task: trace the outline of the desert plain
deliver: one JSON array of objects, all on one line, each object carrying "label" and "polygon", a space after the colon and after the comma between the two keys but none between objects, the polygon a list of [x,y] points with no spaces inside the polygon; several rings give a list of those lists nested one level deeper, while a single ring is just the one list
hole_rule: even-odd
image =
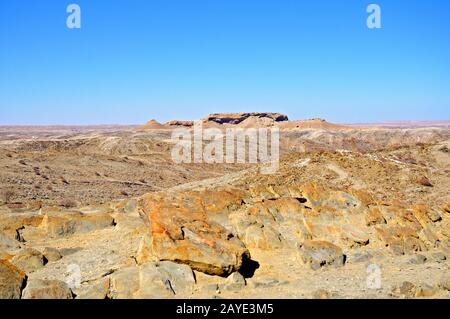
[{"label": "desert plain", "polygon": [[280,133],[280,156],[278,169],[272,174],[262,174],[263,163],[174,163],[171,154],[173,143],[171,133],[177,128],[192,129],[194,122],[177,120],[161,124],[154,120],[139,126],[0,126],[0,298],[109,299],[204,298],[450,298],[450,122],[395,122],[376,124],[333,124],[320,119],[290,121],[286,115],[275,113],[209,114],[201,120],[205,127],[220,129],[235,128],[278,128]]}]

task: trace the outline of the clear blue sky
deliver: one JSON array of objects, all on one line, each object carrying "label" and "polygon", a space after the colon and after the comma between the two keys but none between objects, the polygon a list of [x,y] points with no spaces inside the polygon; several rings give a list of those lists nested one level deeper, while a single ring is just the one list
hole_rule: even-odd
[{"label": "clear blue sky", "polygon": [[[153,118],[163,121],[171,119],[195,119],[211,112],[248,111],[275,111],[287,113],[292,119],[322,117],[334,122],[366,122],[392,120],[417,120],[450,119],[450,0],[371,0],[317,0],[313,1],[285,0],[64,0],[0,0],[0,124],[68,124],[141,123]],[[79,31],[66,28],[66,6],[71,3],[78,3],[82,10],[82,27]],[[382,11],[382,29],[371,30],[366,27],[366,6],[371,3],[380,4]]]}]

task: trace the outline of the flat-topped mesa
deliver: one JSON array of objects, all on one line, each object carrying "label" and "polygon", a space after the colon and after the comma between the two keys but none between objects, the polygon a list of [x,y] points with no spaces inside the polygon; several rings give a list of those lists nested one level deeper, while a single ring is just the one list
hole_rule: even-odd
[{"label": "flat-topped mesa", "polygon": [[214,113],[207,116],[203,118],[203,122],[214,122],[220,124],[238,124],[251,117],[256,118],[264,118],[272,120],[275,122],[279,122],[288,121],[288,117],[285,115],[280,113],[260,112],[251,112],[249,113]]},{"label": "flat-topped mesa", "polygon": [[176,120],[172,120],[167,122],[163,125],[170,127],[192,127],[194,125],[194,121],[188,121]]}]

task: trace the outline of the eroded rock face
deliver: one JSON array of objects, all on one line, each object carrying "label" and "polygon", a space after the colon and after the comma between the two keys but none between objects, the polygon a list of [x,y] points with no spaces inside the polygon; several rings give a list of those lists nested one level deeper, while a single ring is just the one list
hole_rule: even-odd
[{"label": "eroded rock face", "polygon": [[424,250],[426,249],[424,244],[419,238],[417,231],[410,227],[406,226],[400,226],[396,225],[392,226],[379,227],[375,228],[377,233],[379,237],[385,245],[385,246],[390,248],[396,255],[402,255],[406,253],[411,253]]},{"label": "eroded rock face", "polygon": [[151,243],[151,250],[155,257],[162,261],[167,260],[188,265],[194,269],[209,274],[223,276],[239,270],[243,262],[251,256],[242,242],[223,226],[213,221],[210,216],[221,213],[240,201],[229,192],[224,191],[203,194],[192,192],[183,193],[168,197],[161,194],[145,196],[141,202],[142,208],[150,223]]},{"label": "eroded rock face", "polygon": [[[210,296],[219,292],[226,297],[255,289],[296,287],[297,282],[290,274],[298,272],[310,273],[310,268],[316,270],[322,267],[336,275],[359,268],[363,269],[368,262],[378,263],[393,254],[406,255],[395,258],[408,267],[427,267],[438,263],[441,268],[448,258],[449,214],[439,205],[412,204],[400,201],[377,201],[367,192],[345,188],[335,189],[325,184],[310,183],[306,184],[275,185],[259,184],[237,189],[229,187],[190,191],[152,193],[135,200],[129,200],[109,206],[83,208],[79,211],[48,208],[34,214],[22,212],[16,221],[6,213],[0,219],[10,221],[11,225],[0,224],[0,258],[2,262],[0,293],[9,298],[77,298],[81,299],[130,298],[172,298],[196,296],[201,292]],[[82,284],[71,292],[64,285],[68,266],[79,265]],[[430,296],[430,289],[415,290],[413,296]],[[313,289],[301,297],[315,295]],[[289,275],[284,276],[285,269],[290,270]],[[434,257],[437,251],[441,251],[440,256]],[[250,254],[257,260],[251,262]]]},{"label": "eroded rock face", "polygon": [[9,262],[5,260],[0,260],[0,299],[20,299],[23,286],[26,280],[26,274],[14,265]]},{"label": "eroded rock face", "polygon": [[271,113],[251,112],[249,113],[217,113],[209,115],[203,119],[206,122],[213,122],[221,124],[238,124],[251,117],[258,118],[267,118],[274,121],[279,122],[284,121],[288,121],[288,117],[286,115],[278,113]]}]

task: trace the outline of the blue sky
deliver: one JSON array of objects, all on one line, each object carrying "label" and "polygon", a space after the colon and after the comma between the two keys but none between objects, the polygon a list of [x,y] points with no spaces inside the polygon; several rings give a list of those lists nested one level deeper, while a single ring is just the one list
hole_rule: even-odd
[{"label": "blue sky", "polygon": [[[0,124],[67,124],[142,123],[153,118],[163,121],[171,119],[196,119],[212,112],[265,111],[285,112],[293,119],[321,117],[333,122],[368,122],[392,120],[419,120],[450,119],[450,0],[348,1],[317,0],[313,1],[285,0],[90,0],[54,1],[1,0],[0,5]],[[366,6],[371,3],[380,4],[382,12],[382,29],[371,30],[366,27]],[[66,28],[66,6],[75,2],[81,7],[82,29],[73,30]]]}]

